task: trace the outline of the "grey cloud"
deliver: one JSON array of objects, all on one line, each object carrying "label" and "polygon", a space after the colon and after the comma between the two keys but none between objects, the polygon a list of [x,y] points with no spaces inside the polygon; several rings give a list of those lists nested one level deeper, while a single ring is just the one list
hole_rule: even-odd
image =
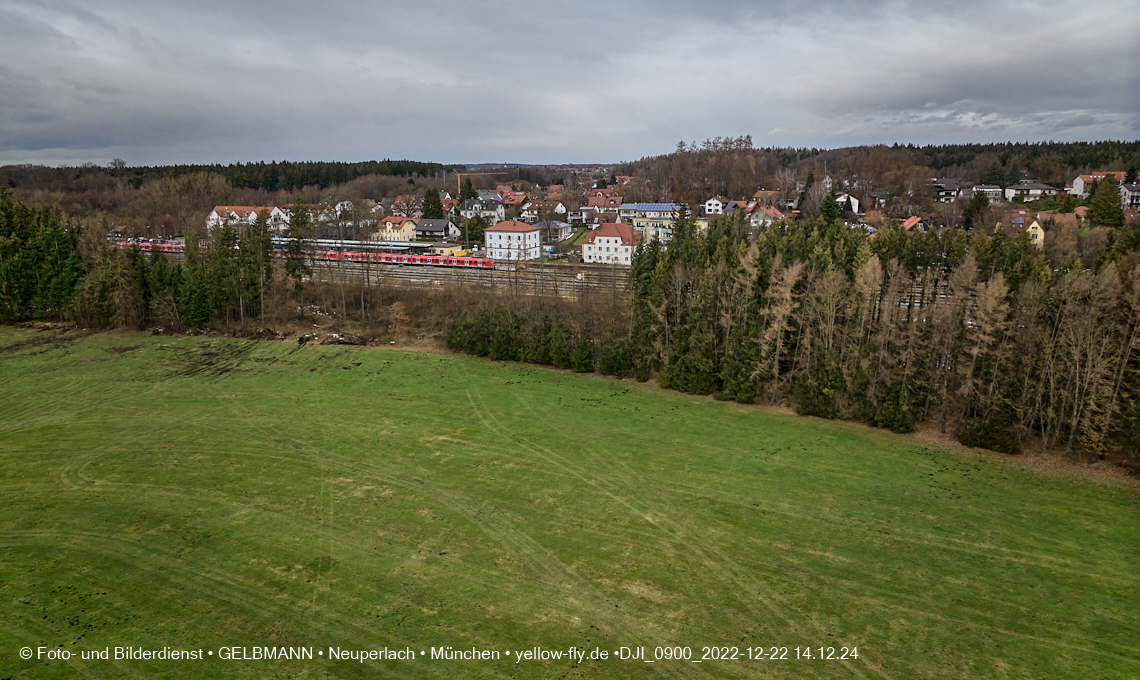
[{"label": "grey cloud", "polygon": [[950,8],[903,2],[746,2],[737,0],[554,4],[481,3],[207,2],[139,5],[113,0],[74,4],[0,0],[0,163],[71,158],[103,162],[107,152],[138,163],[233,161],[281,158],[357,159],[399,157],[456,162],[515,160],[526,162],[614,161],[669,151],[677,140],[752,133],[758,143],[821,145],[903,141],[928,142],[1044,137],[1125,137],[1137,132],[1136,14],[1121,0],[1090,6],[1071,17],[1058,2],[1038,4],[1029,23],[1023,2],[969,3]]}]

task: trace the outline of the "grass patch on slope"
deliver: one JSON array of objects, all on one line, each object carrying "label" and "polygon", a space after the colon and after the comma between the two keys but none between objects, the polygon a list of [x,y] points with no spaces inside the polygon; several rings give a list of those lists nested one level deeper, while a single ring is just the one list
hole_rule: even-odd
[{"label": "grass patch on slope", "polygon": [[[122,676],[173,677],[485,677],[788,677],[947,678],[1137,677],[1140,673],[1137,494],[1133,490],[1040,476],[982,454],[935,450],[910,439],[858,426],[783,415],[600,377],[438,353],[111,333],[89,335],[0,329],[0,677]],[[282,662],[22,661],[15,650],[40,645],[84,649],[123,645],[215,650],[224,645],[364,648],[551,649],[687,645],[699,659],[702,647],[859,647],[858,660],[707,662],[499,662],[295,661]]]}]

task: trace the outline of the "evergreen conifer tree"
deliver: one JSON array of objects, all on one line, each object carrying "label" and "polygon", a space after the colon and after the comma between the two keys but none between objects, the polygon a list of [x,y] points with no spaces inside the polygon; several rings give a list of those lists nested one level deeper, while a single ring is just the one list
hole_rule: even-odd
[{"label": "evergreen conifer tree", "polygon": [[442,219],[444,216],[443,208],[438,189],[430,186],[425,192],[423,207],[423,219]]},{"label": "evergreen conifer tree", "polygon": [[1109,173],[1104,179],[1099,182],[1090,200],[1088,218],[1094,226],[1100,226],[1118,228],[1122,227],[1124,223],[1124,217],[1121,203],[1119,187],[1115,176]]}]

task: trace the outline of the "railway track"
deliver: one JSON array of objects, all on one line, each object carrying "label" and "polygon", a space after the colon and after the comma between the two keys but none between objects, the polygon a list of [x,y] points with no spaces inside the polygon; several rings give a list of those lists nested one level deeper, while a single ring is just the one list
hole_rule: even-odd
[{"label": "railway track", "polygon": [[530,265],[526,264],[499,266],[492,270],[483,270],[445,267],[382,265],[346,262],[314,262],[312,278],[326,282],[353,281],[366,283],[370,285],[427,288],[442,288],[450,286],[466,286],[513,289],[525,295],[555,295],[573,297],[586,293],[624,290],[627,270],[623,268],[595,267],[588,265]]}]

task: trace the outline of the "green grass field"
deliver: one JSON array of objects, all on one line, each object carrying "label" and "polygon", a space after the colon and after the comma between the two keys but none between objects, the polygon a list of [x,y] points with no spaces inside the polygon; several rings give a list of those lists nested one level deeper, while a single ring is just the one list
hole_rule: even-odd
[{"label": "green grass field", "polygon": [[[1140,497],[1133,488],[1035,472],[994,455],[930,449],[911,437],[678,394],[646,385],[438,353],[116,333],[89,335],[0,327],[0,678],[113,677],[244,677],[561,678],[565,677],[1140,678]],[[351,649],[594,649],[687,646],[698,660],[706,646],[736,647],[743,660],[702,661],[430,661],[329,661],[328,647]],[[121,646],[214,650],[203,661],[21,660],[20,647],[82,650]],[[311,646],[313,661],[218,661],[222,647]],[[796,660],[795,648],[857,647],[857,660]],[[788,647],[788,659],[747,660],[747,648]]]}]

